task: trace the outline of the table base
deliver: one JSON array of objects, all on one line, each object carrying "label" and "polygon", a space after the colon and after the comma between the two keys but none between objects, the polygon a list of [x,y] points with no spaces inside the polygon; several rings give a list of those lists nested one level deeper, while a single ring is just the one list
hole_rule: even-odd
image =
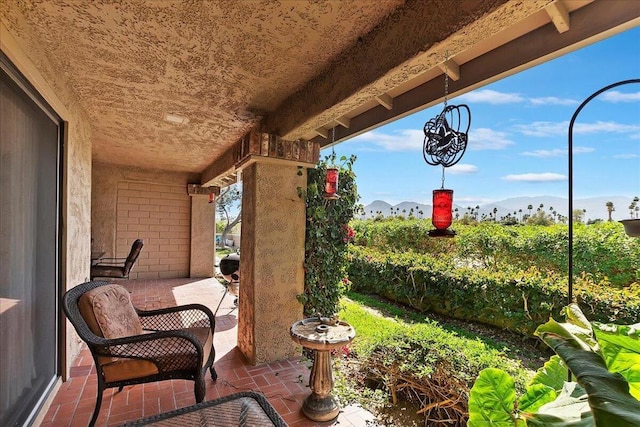
[{"label": "table base", "polygon": [[329,421],[337,417],[339,413],[340,407],[336,399],[331,395],[322,398],[313,393],[304,400],[302,408],[303,412],[309,419],[320,422]]}]

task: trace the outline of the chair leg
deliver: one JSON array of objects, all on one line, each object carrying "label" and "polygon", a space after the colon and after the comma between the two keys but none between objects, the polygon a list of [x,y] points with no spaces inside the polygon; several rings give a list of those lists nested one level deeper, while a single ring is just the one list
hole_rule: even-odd
[{"label": "chair leg", "polygon": [[212,381],[216,381],[218,376],[213,365],[213,363],[209,368],[210,373]]},{"label": "chair leg", "polygon": [[196,376],[194,384],[194,391],[196,403],[198,403],[202,402],[205,396],[206,392],[206,385],[204,380],[204,376],[201,372],[200,374]]},{"label": "chair leg", "polygon": [[100,410],[103,394],[103,389],[102,384],[99,383],[98,386],[97,397],[93,415],[89,423],[89,427],[93,427],[94,426],[98,416]]}]

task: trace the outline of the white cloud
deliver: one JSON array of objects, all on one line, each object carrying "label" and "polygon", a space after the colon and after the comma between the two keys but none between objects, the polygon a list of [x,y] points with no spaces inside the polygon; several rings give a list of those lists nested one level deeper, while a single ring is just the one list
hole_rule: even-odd
[{"label": "white cloud", "polygon": [[546,172],[548,173],[535,173],[515,174],[507,175],[501,178],[506,181],[523,182],[548,182],[567,181],[567,176],[560,174]]},{"label": "white cloud", "polygon": [[624,154],[614,155],[613,158],[620,159],[631,159],[640,158],[640,154],[636,153],[630,153],[628,154]]},{"label": "white cloud", "polygon": [[386,151],[421,151],[424,139],[424,132],[420,129],[405,129],[392,133],[384,133],[376,131],[370,131],[353,138],[348,141],[350,143],[362,143],[361,145],[373,145]]},{"label": "white cloud", "polygon": [[474,165],[470,164],[457,164],[445,169],[447,170],[446,171],[454,175],[459,175],[472,174],[477,172],[478,171],[478,167]]},{"label": "white cloud", "polygon": [[[542,137],[546,137],[562,135],[564,136],[568,135],[569,121],[557,122],[538,121],[522,125],[516,125],[515,128],[524,135]],[[589,134],[606,132],[609,133],[632,133],[640,131],[640,126],[636,125],[628,125],[612,122],[598,122],[592,123],[574,123],[573,134]]]},{"label": "white cloud", "polygon": [[587,134],[604,132],[611,133],[623,133],[640,132],[640,125],[629,125],[612,122],[601,122],[599,121],[594,123],[576,123],[574,126],[574,133]]},{"label": "white cloud", "polygon": [[509,139],[507,133],[486,128],[470,129],[469,136],[468,148],[474,150],[499,150],[507,148],[509,146],[515,143]]},{"label": "white cloud", "polygon": [[517,125],[514,126],[518,131],[525,135],[531,136],[544,137],[560,135],[566,135],[568,131],[568,126],[569,122],[553,122],[537,121],[529,124]]},{"label": "white cloud", "polygon": [[567,151],[566,149],[555,149],[551,150],[541,150],[527,151],[520,154],[526,156],[544,158],[556,157],[566,155]]},{"label": "white cloud", "polygon": [[456,101],[459,100],[478,103],[485,103],[497,105],[504,104],[510,104],[523,102],[525,99],[517,93],[504,93],[488,89],[481,89],[483,90],[478,90],[467,93],[456,98]]},{"label": "white cloud", "polygon": [[640,101],[640,92],[630,93],[622,93],[618,91],[608,91],[601,94],[600,97],[603,101],[611,102],[615,103],[620,102],[635,102]]},{"label": "white cloud", "polygon": [[[566,156],[568,149],[555,149],[551,150],[541,150],[527,151],[520,154],[526,156],[544,158],[557,157],[562,156]],[[576,154],[586,153],[595,151],[594,148],[588,147],[573,147],[573,153]]]},{"label": "white cloud", "polygon": [[532,98],[528,101],[533,105],[563,105],[561,106],[577,105],[578,101],[573,99],[553,97],[544,97]]}]

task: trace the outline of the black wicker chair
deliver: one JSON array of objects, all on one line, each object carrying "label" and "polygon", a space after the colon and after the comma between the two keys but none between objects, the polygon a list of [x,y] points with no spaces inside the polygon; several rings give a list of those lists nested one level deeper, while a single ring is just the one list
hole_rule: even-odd
[{"label": "black wicker chair", "polygon": [[[98,377],[98,387],[96,404],[90,426],[94,426],[100,409],[103,392],[106,388],[119,387],[120,392],[124,386],[173,379],[193,379],[196,404],[203,400],[206,392],[204,374],[208,368],[214,381],[218,378],[213,365],[215,357],[213,338],[215,327],[215,317],[208,307],[198,304],[192,304],[143,312],[133,307],[128,291],[120,285],[97,281],[82,283],[66,292],[63,297],[63,310],[81,338],[88,346],[93,356]],[[113,337],[114,333],[127,335],[126,328],[133,326],[141,332],[137,335]]]},{"label": "black wicker chair", "polygon": [[129,255],[125,258],[103,258],[98,262],[90,267],[90,279],[93,280],[97,277],[107,278],[114,278],[127,279],[133,266],[137,260],[143,247],[143,240],[137,238],[132,245]]}]

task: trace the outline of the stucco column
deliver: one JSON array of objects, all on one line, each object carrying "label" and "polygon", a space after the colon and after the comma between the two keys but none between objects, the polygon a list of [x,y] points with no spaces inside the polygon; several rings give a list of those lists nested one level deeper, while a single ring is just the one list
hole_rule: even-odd
[{"label": "stucco column", "polygon": [[191,232],[190,255],[190,278],[205,277],[213,277],[215,274],[215,203],[209,203],[209,198],[206,196],[191,196]]},{"label": "stucco column", "polygon": [[298,187],[306,188],[307,168],[299,167],[291,161],[264,159],[252,163],[243,170],[243,184],[240,283],[238,326],[238,347],[252,364],[261,364],[293,357],[296,353],[295,345],[290,337],[290,325],[302,318],[303,308],[295,296],[303,292],[304,280],[305,202],[297,194]]}]

